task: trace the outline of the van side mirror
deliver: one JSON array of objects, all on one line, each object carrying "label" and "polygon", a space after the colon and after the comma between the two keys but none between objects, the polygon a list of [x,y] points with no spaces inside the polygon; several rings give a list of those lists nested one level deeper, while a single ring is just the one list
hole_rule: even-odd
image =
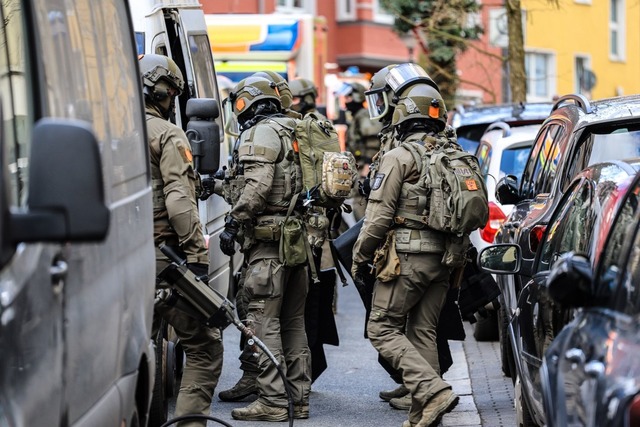
[{"label": "van side mirror", "polygon": [[519,191],[518,178],[514,175],[507,175],[499,180],[496,186],[495,192],[496,198],[501,204],[505,205],[516,204],[523,200],[520,196]]},{"label": "van side mirror", "polygon": [[212,98],[192,98],[187,101],[186,110],[186,116],[190,119],[187,125],[186,134],[189,140],[194,158],[195,169],[201,174],[213,174],[219,169],[220,151],[220,129],[215,119],[218,118],[220,113],[217,101]]},{"label": "van side mirror", "polygon": [[[100,241],[105,238],[109,228],[110,212],[104,201],[103,179],[101,157],[97,140],[90,126],[85,122],[77,120],[44,118],[37,122],[33,130],[29,167],[28,197],[26,209],[15,211],[9,209],[6,183],[0,189],[0,216],[2,224],[2,239],[0,259],[5,262],[11,257],[18,243],[27,242]],[[6,165],[3,158],[0,166],[3,170]],[[9,181],[3,178],[4,183]]]}]

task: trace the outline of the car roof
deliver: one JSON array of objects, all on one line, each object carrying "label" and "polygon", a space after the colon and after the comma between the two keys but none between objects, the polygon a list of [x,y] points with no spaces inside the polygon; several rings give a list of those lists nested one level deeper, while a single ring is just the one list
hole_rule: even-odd
[{"label": "car roof", "polygon": [[508,136],[500,136],[505,133],[500,129],[494,129],[486,132],[481,139],[481,143],[486,143],[496,148],[505,148],[522,144],[523,145],[532,145],[541,126],[541,124],[532,124],[530,125],[518,126],[510,127]]},{"label": "car roof", "polygon": [[[580,95],[567,95],[560,98],[554,105],[549,120],[558,114],[563,115],[563,110],[570,110],[575,111],[579,114],[576,125],[574,129],[578,129],[593,124],[611,122],[636,117],[640,118],[640,95],[623,96],[590,101]],[[575,101],[573,103],[566,101]]]},{"label": "car roof", "polygon": [[541,121],[548,117],[554,104],[550,102],[545,102],[541,103],[517,103],[490,105],[473,106],[469,107],[459,106],[455,107],[451,123],[454,128],[465,126],[481,124],[488,124],[497,121],[514,122]]}]

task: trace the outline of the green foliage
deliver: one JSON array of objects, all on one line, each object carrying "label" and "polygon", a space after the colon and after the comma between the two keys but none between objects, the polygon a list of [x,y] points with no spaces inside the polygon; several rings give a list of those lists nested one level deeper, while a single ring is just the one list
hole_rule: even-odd
[{"label": "green foliage", "polygon": [[482,32],[482,28],[474,23],[470,17],[479,12],[479,4],[474,0],[379,0],[384,9],[395,16],[394,30],[399,34],[415,31],[426,39],[425,62],[421,64],[439,86],[445,102],[450,105],[454,100],[458,83],[456,55],[467,49],[469,41],[477,39]]}]

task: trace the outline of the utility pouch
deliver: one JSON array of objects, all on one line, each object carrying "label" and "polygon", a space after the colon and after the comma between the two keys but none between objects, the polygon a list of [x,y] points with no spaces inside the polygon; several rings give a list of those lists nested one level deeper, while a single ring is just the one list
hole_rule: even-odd
[{"label": "utility pouch", "polygon": [[258,219],[256,224],[254,228],[254,236],[257,241],[271,242],[280,240],[281,234],[281,224],[282,216],[263,216]]},{"label": "utility pouch", "polygon": [[466,254],[469,247],[470,241],[468,234],[463,234],[461,237],[453,234],[449,234],[445,239],[445,251],[441,263],[444,266],[451,268],[455,268],[464,267],[466,260]]},{"label": "utility pouch", "polygon": [[297,199],[297,194],[291,201],[286,217],[281,226],[281,233],[279,249],[279,257],[281,262],[287,267],[296,266],[305,263],[308,258],[306,235],[304,228],[303,221],[295,216],[293,218],[291,215]]},{"label": "utility pouch", "polygon": [[384,244],[376,250],[373,261],[376,271],[376,278],[382,282],[388,282],[397,278],[400,274],[400,261],[396,251],[396,235],[395,230],[390,230],[387,234]]},{"label": "utility pouch", "polygon": [[309,243],[311,247],[318,248],[322,247],[328,235],[329,223],[329,219],[322,212],[312,211],[307,214],[305,218]]}]

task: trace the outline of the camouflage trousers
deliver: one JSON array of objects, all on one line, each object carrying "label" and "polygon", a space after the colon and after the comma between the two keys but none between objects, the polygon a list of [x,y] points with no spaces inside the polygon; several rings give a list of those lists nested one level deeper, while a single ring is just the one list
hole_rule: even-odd
[{"label": "camouflage trousers", "polygon": [[438,355],[436,341],[436,328],[440,313],[445,301],[449,284],[449,270],[441,265],[442,254],[420,253],[399,253],[401,272],[398,278],[389,282],[376,281],[373,293],[372,308],[367,326],[367,333],[370,341],[384,359],[388,361],[394,369],[401,371],[404,385],[411,391],[412,403],[409,415],[409,421],[414,424],[420,420],[422,410],[429,399],[440,391],[452,387],[441,379],[439,372]]},{"label": "camouflage trousers", "polygon": [[[294,403],[308,403],[311,382],[310,363],[310,352],[305,331],[304,313],[306,296],[308,291],[308,267],[304,265],[293,267],[284,267],[279,259],[278,242],[260,242],[251,247],[245,254],[248,263],[244,284],[245,297],[248,301],[247,310],[247,324],[267,347],[279,362],[291,386]],[[283,381],[273,363],[263,351],[257,351],[259,355],[258,362],[260,372],[257,381],[259,401],[270,406],[287,407],[288,400]]]}]

